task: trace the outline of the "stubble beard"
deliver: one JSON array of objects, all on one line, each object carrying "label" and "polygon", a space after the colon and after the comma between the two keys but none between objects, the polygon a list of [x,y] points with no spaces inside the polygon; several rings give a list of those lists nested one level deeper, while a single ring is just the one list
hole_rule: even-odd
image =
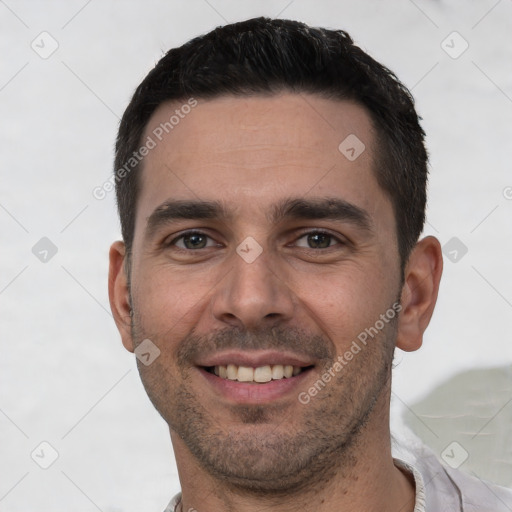
[{"label": "stubble beard", "polygon": [[[208,347],[251,348],[294,348],[322,360],[324,364],[319,376],[334,365],[336,358],[333,345],[324,339],[288,328],[261,331],[256,335],[231,329],[219,332],[208,338],[192,335],[182,340],[175,356],[179,370],[173,374],[165,364],[165,358],[159,357],[148,368],[138,362],[141,379],[152,403],[174,433],[178,435],[203,469],[234,492],[279,497],[325,486],[337,475],[349,476],[364,448],[365,438],[363,434],[379,399],[389,399],[391,368],[396,335],[397,321],[396,317],[372,340],[307,404],[303,405],[297,400],[284,409],[273,405],[242,405],[230,407],[228,414],[233,420],[222,425],[215,421],[196,395],[190,391],[190,365],[186,365],[193,355]],[[138,315],[134,312],[132,319],[132,334],[136,345],[148,337],[141,327]],[[165,337],[153,336],[152,341],[158,346],[165,347]]]}]

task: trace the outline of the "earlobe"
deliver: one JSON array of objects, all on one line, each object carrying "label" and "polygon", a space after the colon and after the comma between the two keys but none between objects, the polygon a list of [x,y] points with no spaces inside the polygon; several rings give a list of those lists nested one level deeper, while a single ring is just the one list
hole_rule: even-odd
[{"label": "earlobe", "polygon": [[128,280],[125,269],[126,248],[124,243],[120,241],[116,241],[111,245],[109,253],[109,277],[108,282],[109,300],[114,319],[121,336],[123,344],[128,351],[133,352],[134,348],[133,340],[131,334],[131,312],[130,295],[128,285]]},{"label": "earlobe", "polygon": [[419,349],[423,340],[423,334],[429,323],[433,313],[437,298],[442,271],[442,253],[439,241],[434,237],[428,236],[417,243],[411,253],[404,272],[404,283],[401,296],[402,309],[399,319],[397,342],[397,347],[405,351],[413,351]]}]

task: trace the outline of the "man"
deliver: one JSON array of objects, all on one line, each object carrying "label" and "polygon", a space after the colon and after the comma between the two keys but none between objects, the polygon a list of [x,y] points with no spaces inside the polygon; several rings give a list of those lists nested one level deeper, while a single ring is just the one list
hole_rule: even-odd
[{"label": "man", "polygon": [[207,512],[236,511],[427,511],[512,510],[511,492],[443,467],[426,448],[415,452],[409,462],[392,457],[389,412],[392,361],[395,346],[407,351],[418,350],[435,305],[442,269],[441,245],[433,236],[419,240],[425,217],[427,160],[422,131],[409,93],[391,72],[359,49],[345,32],[311,28],[298,22],[260,18],[222,27],[168,52],[138,87],[121,121],[116,148],[115,177],[123,240],[113,244],[110,251],[109,293],[112,310],[125,347],[137,353],[140,376],[151,400],[170,428],[182,489],[166,510]]}]

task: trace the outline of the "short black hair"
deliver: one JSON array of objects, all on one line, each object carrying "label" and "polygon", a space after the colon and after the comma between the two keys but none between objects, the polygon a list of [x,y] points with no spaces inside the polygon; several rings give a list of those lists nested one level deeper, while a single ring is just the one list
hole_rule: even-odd
[{"label": "short black hair", "polygon": [[351,100],[364,107],[370,116],[376,132],[375,172],[378,183],[389,196],[393,205],[397,230],[398,248],[403,268],[423,229],[425,218],[428,155],[424,143],[425,132],[421,129],[411,93],[389,69],[376,61],[357,46],[346,31],[311,27],[297,21],[260,17],[219,27],[166,53],[138,86],[121,120],[115,150],[116,196],[123,237],[129,261],[133,242],[137,201],[143,159],[129,168],[125,165],[140,148],[144,131],[151,116],[162,103],[174,100],[185,102],[191,98],[206,99],[229,95],[244,96],[277,94],[281,92],[310,93],[337,100]]}]

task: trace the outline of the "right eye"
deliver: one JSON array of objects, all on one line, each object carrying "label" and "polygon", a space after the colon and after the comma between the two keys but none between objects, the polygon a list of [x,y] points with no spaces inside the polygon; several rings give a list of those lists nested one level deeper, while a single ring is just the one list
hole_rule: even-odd
[{"label": "right eye", "polygon": [[213,239],[204,233],[199,231],[190,231],[181,234],[166,245],[169,246],[175,246],[180,249],[185,250],[197,250],[215,246],[216,244]]}]

